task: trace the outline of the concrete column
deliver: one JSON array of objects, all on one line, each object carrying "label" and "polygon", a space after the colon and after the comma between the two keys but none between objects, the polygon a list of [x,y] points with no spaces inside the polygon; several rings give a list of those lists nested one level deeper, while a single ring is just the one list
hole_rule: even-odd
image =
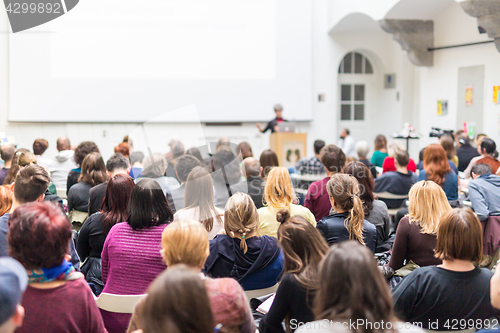
[{"label": "concrete column", "polygon": [[460,3],[464,11],[469,15],[477,18],[478,26],[484,29],[487,33],[489,37],[494,39],[497,50],[500,52],[500,0],[467,0]]}]

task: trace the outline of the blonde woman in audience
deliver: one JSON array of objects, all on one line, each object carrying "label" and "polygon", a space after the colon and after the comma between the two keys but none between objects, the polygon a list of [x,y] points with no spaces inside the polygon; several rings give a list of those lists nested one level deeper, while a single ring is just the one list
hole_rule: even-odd
[{"label": "blonde woman in audience", "polygon": [[364,218],[364,210],[358,181],[352,176],[348,174],[336,174],[331,177],[326,186],[332,207],[335,211],[335,213],[324,218],[318,222],[317,228],[323,236],[328,244],[330,245],[348,240],[357,240],[360,244],[365,245],[374,253],[377,245],[377,231],[375,226]]},{"label": "blonde woman in audience", "polygon": [[268,236],[257,236],[257,229],[259,218],[254,202],[248,194],[238,192],[228,199],[224,216],[224,233],[216,236],[210,243],[210,253],[205,266],[205,273],[211,277],[230,277],[236,279],[245,290],[263,289],[276,285],[283,271],[283,257],[277,242],[275,238]]},{"label": "blonde woman in audience", "polygon": [[[255,326],[248,301],[241,286],[234,279],[228,278],[212,279],[206,278],[200,273],[208,256],[209,246],[208,233],[198,221],[180,220],[171,223],[162,233],[162,247],[161,254],[168,267],[167,271],[179,264],[185,265],[197,275],[199,280],[204,282],[215,321],[214,325],[221,324],[220,333],[232,332],[251,333],[255,332]],[[143,328],[140,318],[142,314],[146,315],[142,308],[144,302],[140,302],[136,308],[127,332],[130,332],[139,328]],[[157,314],[167,316],[171,313],[166,309],[164,313]],[[158,289],[159,293],[165,293],[166,291]],[[148,297],[146,303],[150,302]]]},{"label": "blonde woman in audience", "polygon": [[297,328],[293,323],[313,321],[314,317],[312,310],[312,303],[320,282],[318,274],[318,267],[321,260],[327,251],[328,246],[320,234],[307,220],[300,216],[290,216],[290,211],[283,209],[277,213],[276,219],[281,223],[278,230],[278,240],[284,253],[285,265],[284,274],[272,305],[269,311],[260,321],[259,328],[260,333],[275,332],[284,332],[282,324],[284,320],[287,327],[287,332],[293,331]]},{"label": "blonde woman in audience", "polygon": [[[392,296],[386,282],[373,259],[373,255],[364,247],[357,242],[347,241],[331,247],[320,264],[319,275],[320,285],[314,301],[314,312],[316,321],[305,324],[295,332],[300,333],[312,332],[321,333],[346,332],[361,333],[395,332],[402,333],[425,333],[422,329],[400,322],[394,314]],[[355,324],[358,320],[362,320],[364,324],[358,326],[352,330],[348,329],[350,322]]]},{"label": "blonde woman in audience", "polygon": [[224,228],[224,211],[216,207],[214,201],[214,191],[212,178],[206,169],[198,166],[194,168],[189,174],[186,183],[184,198],[185,208],[175,213],[174,220],[196,220],[203,224],[208,233],[210,239],[214,238],[217,233]]},{"label": "blonde woman in audience", "polygon": [[[384,160],[382,167],[383,169],[383,173],[390,171],[396,171],[395,160],[397,150],[398,151],[406,151],[402,145],[394,140],[389,142],[387,149],[388,153],[388,155]],[[407,167],[408,170],[412,172],[416,172],[416,165],[413,159],[410,158]]]},{"label": "blonde woman in audience", "polygon": [[388,265],[394,270],[398,270],[406,263],[412,261],[421,267],[441,264],[441,259],[434,256],[434,249],[436,245],[436,238],[441,218],[452,209],[442,188],[433,181],[421,181],[413,185],[409,193],[409,211],[407,215],[401,219],[397,227],[396,234],[391,257]]}]

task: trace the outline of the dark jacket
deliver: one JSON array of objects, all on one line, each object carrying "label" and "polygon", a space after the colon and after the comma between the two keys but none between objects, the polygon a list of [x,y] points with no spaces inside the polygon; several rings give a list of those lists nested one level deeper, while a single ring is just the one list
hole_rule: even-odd
[{"label": "dark jacket", "polygon": [[[388,192],[394,194],[398,194],[403,195],[408,194],[410,189],[417,181],[417,176],[409,170],[407,174],[405,174],[396,171],[386,172],[381,175],[375,179],[375,193]],[[388,208],[393,209],[398,208],[402,206],[405,200],[393,199],[379,199],[386,203]]]},{"label": "dark jacket", "polygon": [[83,182],[79,182],[71,187],[68,193],[68,212],[71,212],[73,209],[79,211],[84,212],[88,212],[89,198],[89,192],[91,188],[90,184]]},{"label": "dark jacket", "polygon": [[[271,133],[274,133],[275,131],[275,126],[278,125],[278,118],[276,118],[268,122],[268,123],[266,127],[262,132],[262,133],[266,133],[269,130],[271,130]],[[288,120],[281,119],[279,120],[286,121]]]},{"label": "dark jacket", "polygon": [[[320,232],[330,246],[334,244],[349,240],[349,232],[345,225],[345,219],[349,216],[349,212],[345,212],[341,213],[338,213],[325,217],[318,222],[316,227]],[[377,245],[377,231],[375,226],[367,220],[364,220],[364,229],[363,236],[366,246],[374,253]]]},{"label": "dark jacket", "polygon": [[101,273],[101,254],[106,237],[104,233],[102,222],[103,215],[101,213],[90,215],[83,225],[79,233],[77,241],[77,251],[83,263],[81,270],[85,277],[86,281],[93,284],[93,290],[97,295],[101,292],[104,286]]},{"label": "dark jacket", "polygon": [[469,144],[463,144],[462,146],[456,149],[456,154],[458,158],[459,161],[458,170],[462,172],[466,170],[471,160],[475,157],[479,156],[477,149],[473,147]]},{"label": "dark jacket", "polygon": [[370,171],[371,172],[374,179],[377,178],[378,174],[377,170],[376,169],[376,165],[372,163],[367,159],[362,160],[360,159],[359,161],[367,166]]},{"label": "dark jacket", "polygon": [[257,209],[263,207],[264,180],[259,176],[249,176],[246,181],[248,186],[248,193],[251,197],[254,202]]},{"label": "dark jacket", "polygon": [[100,211],[103,200],[104,200],[106,189],[108,182],[104,182],[104,183],[99,184],[90,189],[89,194],[89,201],[88,212],[89,216],[99,211]]},{"label": "dark jacket", "polygon": [[67,189],[66,194],[69,194],[69,191],[72,186],[78,183],[78,180],[81,173],[81,169],[80,167],[71,170],[68,175],[67,182]]},{"label": "dark jacket", "polygon": [[247,248],[247,252],[244,254],[240,247],[240,239],[219,234],[214,239],[210,240],[210,254],[206,262],[204,272],[212,278],[229,277],[236,279],[242,286],[246,290],[250,290],[267,288],[276,284],[281,276],[284,268],[283,259],[281,252],[276,239],[270,236],[252,237],[246,240]]}]

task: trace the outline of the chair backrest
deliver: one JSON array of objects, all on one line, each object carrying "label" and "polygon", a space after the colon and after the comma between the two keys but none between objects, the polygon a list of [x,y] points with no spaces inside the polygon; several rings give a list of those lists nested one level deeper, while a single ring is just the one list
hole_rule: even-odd
[{"label": "chair backrest", "polygon": [[316,181],[321,180],[326,177],[326,174],[325,173],[321,174],[306,174],[302,175],[297,173],[293,173],[289,175],[293,180],[302,181],[312,182]]},{"label": "chair backrest", "polygon": [[137,295],[120,295],[105,293],[101,293],[96,300],[96,302],[99,308],[110,312],[121,313],[127,313],[132,314],[137,303],[143,298],[147,296],[147,294]]},{"label": "chair backrest", "polygon": [[275,293],[278,288],[279,284],[275,284],[275,285],[268,288],[252,290],[245,291],[246,297],[247,295],[248,300],[270,294]]},{"label": "chair backrest", "polygon": [[386,192],[373,193],[374,195],[375,196],[381,199],[406,199],[410,196],[407,194],[402,195],[398,194],[394,194],[389,192],[384,191]]}]

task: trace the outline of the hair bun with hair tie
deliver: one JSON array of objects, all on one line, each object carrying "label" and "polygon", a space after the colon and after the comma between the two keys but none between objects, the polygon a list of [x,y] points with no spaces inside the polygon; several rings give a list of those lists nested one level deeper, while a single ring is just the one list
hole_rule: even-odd
[{"label": "hair bun with hair tie", "polygon": [[287,221],[290,217],[290,213],[289,210],[285,209],[280,209],[282,210],[278,211],[276,218],[278,222],[283,223]]}]

